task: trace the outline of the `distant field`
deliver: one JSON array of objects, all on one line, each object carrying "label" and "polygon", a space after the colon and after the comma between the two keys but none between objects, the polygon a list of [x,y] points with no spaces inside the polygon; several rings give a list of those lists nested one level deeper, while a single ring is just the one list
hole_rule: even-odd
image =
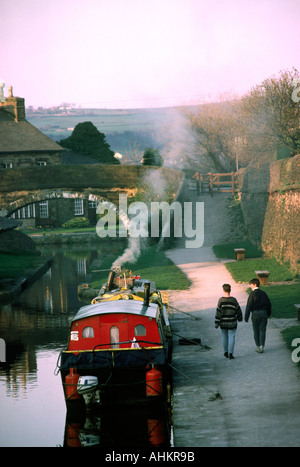
[{"label": "distant field", "polygon": [[90,121],[102,132],[107,136],[107,140],[109,143],[109,136],[129,132],[138,132],[147,133],[156,135],[156,139],[165,134],[165,129],[172,124],[173,119],[178,115],[178,109],[148,109],[126,110],[81,109],[75,110],[77,114],[63,115],[56,115],[27,113],[27,120],[37,128],[52,139],[58,141],[69,136],[76,125],[81,122]]}]

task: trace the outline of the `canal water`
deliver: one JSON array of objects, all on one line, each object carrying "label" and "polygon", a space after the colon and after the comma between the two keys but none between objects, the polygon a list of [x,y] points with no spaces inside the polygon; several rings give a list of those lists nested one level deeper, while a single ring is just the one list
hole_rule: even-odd
[{"label": "canal water", "polygon": [[48,250],[43,250],[42,254],[53,257],[53,263],[46,273],[12,303],[0,307],[0,336],[6,342],[6,365],[0,367],[0,447],[49,447],[62,446],[71,447],[96,445],[101,447],[148,446],[169,445],[169,440],[165,438],[168,432],[167,423],[163,415],[152,416],[140,410],[126,409],[97,414],[87,418],[83,416],[72,418],[66,411],[60,375],[54,375],[59,352],[66,346],[71,321],[80,306],[85,304],[78,299],[78,285],[89,280],[89,269],[100,269],[105,264],[112,264],[122,251],[117,244],[103,242],[93,249],[84,249],[74,245],[63,248],[52,247]]}]

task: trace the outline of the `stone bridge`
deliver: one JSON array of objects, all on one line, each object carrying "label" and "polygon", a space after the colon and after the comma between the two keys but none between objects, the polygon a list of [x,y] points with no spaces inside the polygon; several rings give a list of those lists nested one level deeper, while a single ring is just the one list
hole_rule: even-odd
[{"label": "stone bridge", "polygon": [[56,198],[80,198],[95,201],[107,200],[118,205],[119,193],[127,193],[129,197],[136,193],[138,184],[147,176],[152,174],[156,183],[162,180],[174,186],[174,193],[176,193],[183,178],[183,172],[173,169],[160,167],[138,166],[121,166],[95,164],[91,165],[58,165],[0,170],[0,216],[8,216],[16,210],[22,207],[33,203]]}]

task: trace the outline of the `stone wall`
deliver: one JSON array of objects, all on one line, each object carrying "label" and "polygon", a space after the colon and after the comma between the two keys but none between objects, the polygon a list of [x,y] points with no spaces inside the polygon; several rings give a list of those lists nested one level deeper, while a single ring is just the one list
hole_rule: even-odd
[{"label": "stone wall", "polygon": [[260,245],[261,241],[265,215],[268,199],[268,192],[270,177],[270,164],[250,166],[248,168],[239,170],[238,175],[238,183],[239,195],[246,229],[250,238],[255,244]]},{"label": "stone wall", "polygon": [[264,252],[269,256],[273,256],[281,261],[289,261],[293,270],[299,273],[300,269],[300,154],[292,158],[279,160],[269,164],[253,166],[240,170],[238,175],[239,185],[239,194],[245,223],[250,237],[256,244],[260,244]]},{"label": "stone wall", "polygon": [[17,168],[34,167],[38,167],[43,164],[46,165],[56,165],[61,164],[61,153],[58,151],[46,151],[38,153],[34,151],[28,151],[21,153],[12,151],[8,153],[1,153],[0,166],[2,168],[9,167]]},{"label": "stone wall", "polygon": [[[181,171],[173,169],[161,167],[140,166],[122,166],[95,164],[91,165],[57,165],[41,167],[29,167],[21,169],[0,169],[0,210],[7,211],[1,214],[6,215],[11,211],[20,208],[26,204],[30,204],[42,200],[38,193],[42,192],[43,199],[51,199],[56,197],[63,196],[63,192],[71,192],[79,196],[86,197],[91,193],[114,202],[118,200],[119,192],[127,192],[136,188],[139,183],[150,173],[154,174],[158,173],[157,180],[159,180],[159,172],[164,180],[174,186],[175,192],[179,186],[184,175]],[[48,190],[47,197],[43,194]]]},{"label": "stone wall", "polygon": [[23,252],[21,253],[28,252],[38,254],[34,241],[29,237],[23,233],[19,231],[15,230],[10,230],[0,234],[0,251],[5,252],[12,253],[10,252],[18,253]]}]

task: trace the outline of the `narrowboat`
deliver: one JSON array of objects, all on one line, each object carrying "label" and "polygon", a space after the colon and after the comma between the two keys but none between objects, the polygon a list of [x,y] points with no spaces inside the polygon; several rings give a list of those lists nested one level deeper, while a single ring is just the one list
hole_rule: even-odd
[{"label": "narrowboat", "polygon": [[102,288],[99,295],[93,299],[91,304],[81,307],[72,320],[67,348],[61,351],[58,366],[62,380],[67,407],[74,407],[83,403],[86,409],[109,404],[145,402],[150,403],[165,400],[170,391],[171,370],[172,338],[166,303],[163,301],[161,293],[155,288],[155,283],[137,276],[127,275],[116,277],[116,271],[110,271],[107,283]]}]

